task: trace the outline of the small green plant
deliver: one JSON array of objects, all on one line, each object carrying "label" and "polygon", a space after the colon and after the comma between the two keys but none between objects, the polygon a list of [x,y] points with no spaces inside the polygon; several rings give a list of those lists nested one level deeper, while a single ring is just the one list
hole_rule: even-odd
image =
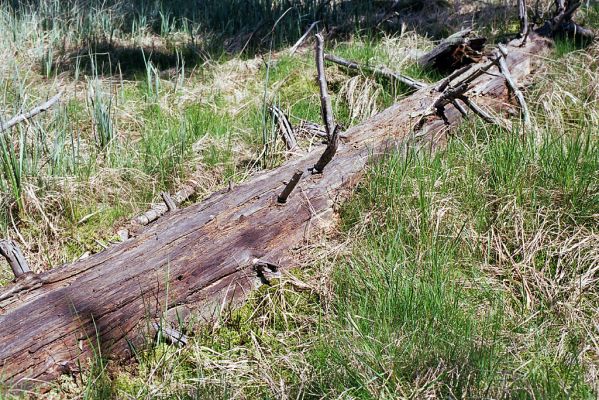
[{"label": "small green plant", "polygon": [[2,169],[2,178],[0,182],[3,186],[3,191],[7,190],[11,192],[19,210],[24,210],[22,195],[24,180],[24,167],[25,145],[25,131],[20,129],[17,144],[13,144],[9,135],[5,133],[0,133],[0,161]]},{"label": "small green plant", "polygon": [[100,80],[97,77],[92,79],[88,80],[88,106],[91,113],[96,143],[100,150],[105,150],[111,144],[115,137],[115,130],[113,121],[114,109],[112,94],[106,93]]},{"label": "small green plant", "polygon": [[154,65],[151,60],[151,55],[146,58],[145,52],[142,49],[142,54],[144,62],[145,68],[145,93],[146,99],[154,102],[158,100],[160,95],[160,78],[158,69]]}]

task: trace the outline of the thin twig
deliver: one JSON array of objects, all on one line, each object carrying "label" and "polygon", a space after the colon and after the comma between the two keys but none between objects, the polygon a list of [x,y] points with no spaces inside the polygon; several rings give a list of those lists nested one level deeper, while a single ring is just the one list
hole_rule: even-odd
[{"label": "thin twig", "polygon": [[301,38],[291,47],[289,51],[289,55],[293,55],[297,50],[304,42],[310,33],[313,29],[320,21],[314,21],[310,26]]},{"label": "thin twig", "polygon": [[415,90],[420,90],[429,86],[425,83],[414,79],[384,67],[380,68],[361,65],[355,62],[346,60],[340,57],[334,55],[326,54],[325,57],[326,60],[340,65],[346,68],[361,71],[367,71],[377,75],[398,81]]},{"label": "thin twig", "polygon": [[512,77],[505,59],[507,56],[507,48],[501,45],[497,45],[500,53],[498,59],[499,67],[501,72],[505,78],[506,82],[510,88],[517,100],[520,106],[524,125],[526,129],[530,128],[531,124],[529,110],[523,94],[519,89]]},{"label": "thin twig", "polygon": [[281,133],[282,138],[285,143],[286,147],[288,151],[292,151],[296,149],[297,145],[297,141],[295,135],[294,130],[288,118],[283,111],[273,104],[271,107],[270,105],[270,110],[277,122]]},{"label": "thin twig", "polygon": [[47,101],[27,112],[14,117],[5,123],[0,122],[0,133],[5,131],[22,122],[28,120],[37,115],[46,111],[59,101],[62,94],[62,91]]},{"label": "thin twig", "polygon": [[335,127],[334,123],[332,107],[328,91],[325,73],[324,60],[324,40],[321,34],[316,34],[316,62],[320,91],[321,107],[321,111],[326,130],[327,130],[327,137],[331,140]]},{"label": "thin twig", "polygon": [[464,118],[466,118],[468,117],[468,113],[467,112],[464,108],[458,101],[454,99],[454,100],[451,101],[451,103],[460,113]]},{"label": "thin twig", "polygon": [[500,125],[493,117],[475,103],[466,96],[462,95],[457,97],[469,108],[477,115],[486,122],[488,123]]}]

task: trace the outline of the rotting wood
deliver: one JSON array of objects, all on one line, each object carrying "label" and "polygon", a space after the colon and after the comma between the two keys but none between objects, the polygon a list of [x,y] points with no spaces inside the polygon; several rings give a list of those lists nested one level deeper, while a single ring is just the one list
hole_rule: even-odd
[{"label": "rotting wood", "polygon": [[325,54],[325,60],[335,63],[349,69],[361,71],[368,71],[375,75],[385,77],[385,78],[398,81],[415,90],[419,90],[429,86],[425,83],[391,70],[385,67],[373,67],[362,65],[352,61],[349,61],[337,56],[329,54]]},{"label": "rotting wood", "polygon": [[4,123],[0,120],[0,133],[5,131],[20,123],[28,120],[39,114],[45,112],[58,103],[62,95],[62,91],[61,91],[47,101],[25,113],[16,116]]},{"label": "rotting wood", "polygon": [[19,278],[23,275],[31,272],[27,261],[25,257],[18,246],[15,242],[11,240],[4,239],[0,241],[0,255],[4,257],[8,263],[12,270],[15,278]]},{"label": "rotting wood", "polygon": [[[92,344],[100,343],[102,354],[115,358],[132,357],[132,349],[143,344],[148,319],[168,318],[170,313],[184,308],[210,319],[225,304],[238,305],[259,282],[253,259],[270,260],[286,269],[294,265],[293,250],[318,237],[318,233],[331,224],[335,207],[357,184],[369,160],[406,146],[424,146],[431,150],[442,148],[447,139],[447,131],[461,120],[461,114],[450,104],[445,105],[444,119],[428,112],[441,95],[432,87],[417,92],[344,133],[344,143],[327,166],[328,173],[308,176],[300,182],[301,196],[290,196],[285,207],[277,207],[275,199],[282,188],[279,176],[291,176],[294,171],[313,165],[321,155],[318,149],[291,160],[275,170],[262,173],[227,192],[216,193],[200,203],[180,210],[149,226],[133,238],[83,260],[34,276],[30,280],[9,285],[0,290],[0,365],[5,383],[16,388],[51,379],[64,372],[64,366],[80,361],[83,365],[95,353]],[[550,42],[532,32],[523,48],[518,40],[510,43],[506,62],[513,78],[519,80],[531,74],[531,63],[549,50]],[[496,73],[483,73],[468,81],[469,89],[463,95],[474,94],[481,105],[499,111],[504,109],[509,97],[504,78]],[[415,140],[414,126],[425,114],[426,118]]]},{"label": "rotting wood", "polygon": [[477,37],[471,38],[472,29],[465,29],[454,34],[441,41],[435,48],[418,59],[418,65],[425,69],[437,69],[442,71],[446,71],[456,69],[468,64],[475,63],[482,59],[484,46],[486,42],[486,38],[482,37]]}]

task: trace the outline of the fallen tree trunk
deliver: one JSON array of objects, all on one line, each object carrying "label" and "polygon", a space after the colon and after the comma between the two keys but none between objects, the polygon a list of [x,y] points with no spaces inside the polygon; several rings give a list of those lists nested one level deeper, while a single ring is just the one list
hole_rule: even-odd
[{"label": "fallen tree trunk", "polygon": [[[425,88],[341,135],[335,156],[320,174],[304,173],[294,191],[281,204],[277,200],[289,180],[299,171],[306,171],[319,160],[321,150],[311,152],[230,190],[215,194],[199,204],[171,212],[150,225],[137,236],[83,260],[37,275],[27,273],[0,291],[0,368],[2,379],[9,385],[24,386],[33,381],[47,381],[62,373],[72,372],[94,354],[98,343],[102,354],[121,359],[133,356],[135,347],[143,344],[153,323],[159,319],[194,312],[209,318],[225,304],[241,302],[250,290],[258,284],[265,269],[287,268],[294,265],[294,253],[334,221],[334,208],[356,185],[370,159],[405,146],[425,146],[433,150],[446,143],[448,129],[458,123],[463,115],[453,105],[457,96],[466,96],[487,108],[504,110],[509,97],[505,81],[496,68],[491,74],[474,74],[476,65],[456,78],[440,94],[435,85]],[[506,64],[516,82],[530,75],[534,55],[543,55],[550,42],[532,32],[523,48],[518,40],[507,46]]]}]

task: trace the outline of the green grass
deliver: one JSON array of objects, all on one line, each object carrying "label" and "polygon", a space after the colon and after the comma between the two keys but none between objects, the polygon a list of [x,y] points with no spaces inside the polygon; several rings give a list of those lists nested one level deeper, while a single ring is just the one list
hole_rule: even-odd
[{"label": "green grass", "polygon": [[[372,165],[352,199],[341,207],[341,234],[307,267],[258,290],[240,310],[225,310],[214,324],[190,324],[191,344],[183,350],[149,340],[131,365],[107,364],[100,352],[75,383],[66,378],[51,391],[59,398],[208,398],[443,398],[588,399],[597,397],[597,335],[593,324],[597,307],[596,270],[599,197],[599,146],[597,132],[597,48],[581,52],[579,44],[559,39],[547,70],[526,90],[540,141],[471,120],[460,128],[446,150],[436,155],[410,153],[406,159],[393,155]],[[8,61],[0,66],[0,82],[5,92],[1,102],[8,115],[16,114],[67,87],[63,105],[0,137],[0,232],[25,237],[26,252],[36,270],[44,270],[101,249],[115,238],[115,228],[146,208],[162,190],[173,191],[198,168],[202,172],[199,198],[230,181],[241,180],[259,167],[273,168],[285,160],[282,144],[264,106],[273,102],[289,113],[293,124],[302,119],[322,123],[312,51],[290,57],[284,51],[245,61],[223,56],[223,39],[239,31],[237,18],[248,18],[252,27],[259,17],[237,9],[230,26],[223,17],[231,2],[211,3],[213,14],[182,20],[183,15],[168,8],[119,17],[112,8],[68,9],[59,1],[42,1],[40,7],[17,13],[0,7],[0,27],[9,34],[0,37],[0,52]],[[327,65],[327,73],[337,121],[348,128],[407,95],[406,87]],[[430,42],[411,32],[396,38],[357,30],[351,42],[332,43],[327,51],[372,66],[384,65],[422,80],[433,81],[439,76],[419,69],[401,51]],[[78,54],[81,64],[65,75],[56,65],[71,49],[112,39],[116,44],[142,47],[143,41],[157,41],[156,54],[142,53],[144,61],[130,74],[121,75],[108,60],[112,54]],[[308,2],[301,19],[292,10],[263,43],[252,43],[244,58],[259,48],[283,46],[296,38],[316,2]],[[267,22],[272,24],[285,9],[285,2],[260,2]],[[584,16],[586,23],[597,24],[597,7]],[[209,16],[215,25],[198,28],[197,22]],[[310,283],[311,290],[298,290],[297,278]],[[12,279],[3,268],[0,284]],[[176,65],[169,65],[170,52],[176,52]],[[12,57],[14,48],[30,50]],[[205,59],[203,65],[190,62],[194,57]]]},{"label": "green grass", "polygon": [[[599,210],[597,175],[599,143],[590,130],[567,137],[545,136],[540,149],[507,132],[487,132],[480,126],[462,128],[461,136],[467,140],[452,142],[446,151],[436,156],[411,155],[407,161],[393,157],[374,168],[356,197],[344,210],[344,221],[350,235],[359,226],[360,237],[347,260],[341,262],[333,278],[335,315],[322,327],[322,341],[315,347],[312,362],[317,370],[313,391],[335,397],[343,393],[360,398],[395,398],[399,392],[406,397],[428,394],[453,398],[595,398],[591,382],[585,380],[585,369],[593,362],[583,354],[593,335],[582,333],[594,317],[593,295],[583,296],[577,307],[582,316],[578,324],[570,322],[559,305],[572,300],[558,288],[559,272],[566,275],[564,282],[573,290],[582,275],[593,268],[592,246],[562,264],[557,272],[555,263],[561,262],[553,250],[567,246],[560,235],[582,229],[591,236],[597,220],[589,219],[589,210]],[[547,247],[523,249],[518,236],[529,242],[536,235],[542,235]],[[527,276],[513,276],[514,268],[525,268]],[[536,286],[540,273],[550,288]],[[560,333],[568,344],[564,349],[558,346]],[[563,233],[551,230],[562,221]],[[500,239],[504,245],[497,249],[495,241]],[[544,297],[544,291],[554,291],[551,296]],[[512,222],[522,220],[521,228]]]}]

